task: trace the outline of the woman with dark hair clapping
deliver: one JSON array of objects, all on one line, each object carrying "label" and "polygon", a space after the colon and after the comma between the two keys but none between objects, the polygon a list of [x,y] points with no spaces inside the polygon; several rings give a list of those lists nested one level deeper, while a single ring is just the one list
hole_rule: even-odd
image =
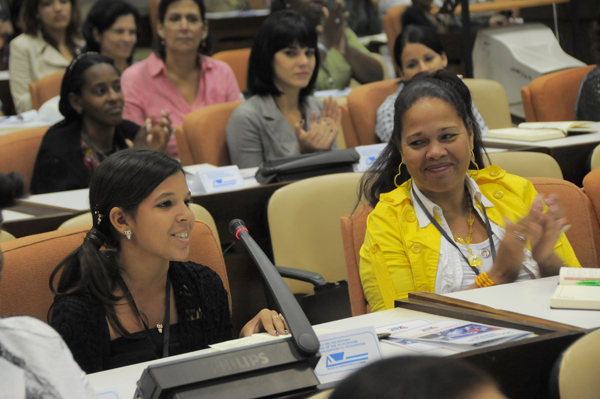
[{"label": "woman with dark hair clapping", "polygon": [[254,167],[266,160],[320,151],[325,151],[336,148],[335,140],[341,121],[341,112],[334,101],[330,99],[322,103],[312,95],[318,72],[319,56],[317,49],[317,34],[306,18],[294,11],[284,10],[270,15],[262,24],[255,39],[251,52],[248,76],[248,89],[252,97],[234,111],[227,126],[227,141],[231,162],[242,168]]},{"label": "woman with dark hair clapping", "polygon": [[35,194],[84,188],[88,187],[93,172],[108,155],[123,149],[134,146],[146,146],[159,150],[166,148],[172,129],[168,115],[164,114],[160,124],[153,126],[149,119],[141,127],[135,123],[122,119],[124,99],[121,89],[120,74],[112,59],[97,53],[84,53],[74,60],[69,67],[62,82],[59,109],[65,119],[50,128],[43,139],[36,160],[30,190]]},{"label": "woman with dark hair clapping", "polygon": [[508,173],[494,165],[482,169],[484,152],[479,127],[473,115],[469,90],[457,75],[441,70],[433,73],[421,73],[407,83],[395,103],[394,129],[390,141],[364,178],[361,192],[374,209],[368,217],[364,243],[361,249],[360,272],[365,295],[373,311],[393,308],[395,299],[405,298],[412,291],[426,291],[440,294],[530,279],[557,274],[561,266],[581,267],[563,231],[567,221],[557,196],[539,196],[529,180]]}]

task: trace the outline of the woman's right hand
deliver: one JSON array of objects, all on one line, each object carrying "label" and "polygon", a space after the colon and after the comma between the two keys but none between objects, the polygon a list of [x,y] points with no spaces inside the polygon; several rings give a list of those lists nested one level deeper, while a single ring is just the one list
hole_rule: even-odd
[{"label": "woman's right hand", "polygon": [[152,115],[146,119],[143,126],[141,126],[140,130],[136,136],[134,142],[127,140],[128,147],[147,147],[157,151],[164,152],[170,139],[170,137],[173,132],[172,123],[170,119],[168,111],[166,109],[161,111],[162,118],[158,124],[154,125],[154,115]]},{"label": "woman's right hand", "polygon": [[500,284],[509,283],[515,281],[523,265],[523,261],[525,257],[525,250],[528,240],[531,246],[535,246],[539,241],[544,231],[543,224],[543,206],[541,198],[536,198],[528,215],[518,222],[514,224],[505,217],[506,230],[506,234],[500,246],[496,260],[489,274],[489,278],[496,284]]},{"label": "woman's right hand", "polygon": [[338,0],[330,13],[326,6],[324,9],[324,22],[322,30],[321,41],[326,48],[330,49],[334,48],[341,51],[342,51],[345,43],[345,33],[347,13],[345,11],[345,5],[342,0]]},{"label": "woman's right hand", "polygon": [[341,123],[341,110],[333,99],[330,97],[324,101],[320,122],[316,122],[316,112],[312,113],[309,125],[309,130],[308,132],[303,129],[303,121],[298,122],[295,128],[295,133],[298,139],[298,145],[299,149],[302,154],[330,150],[333,143],[338,133]]}]

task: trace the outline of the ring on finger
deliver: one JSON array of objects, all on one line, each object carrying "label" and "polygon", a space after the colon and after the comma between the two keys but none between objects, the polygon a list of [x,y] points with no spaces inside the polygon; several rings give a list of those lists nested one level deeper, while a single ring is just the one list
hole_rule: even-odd
[{"label": "ring on finger", "polygon": [[515,231],[514,230],[513,235],[514,237],[520,241],[525,242],[526,240],[526,239],[525,235],[519,232]]},{"label": "ring on finger", "polygon": [[273,320],[277,318],[281,318],[281,315],[276,315],[272,317]]},{"label": "ring on finger", "polygon": [[340,24],[341,21],[340,18],[336,18],[335,21],[336,24]]}]

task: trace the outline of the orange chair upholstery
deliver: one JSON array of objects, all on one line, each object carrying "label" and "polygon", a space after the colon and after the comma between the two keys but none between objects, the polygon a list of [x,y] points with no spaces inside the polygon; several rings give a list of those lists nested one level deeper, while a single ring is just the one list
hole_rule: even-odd
[{"label": "orange chair upholstery", "polygon": [[339,106],[342,111],[342,117],[341,122],[346,148],[351,148],[360,145],[358,134],[355,129],[353,121],[348,108],[348,104],[343,104]]},{"label": "orange chair upholstery", "polygon": [[595,65],[573,68],[544,75],[533,80],[529,86],[521,88],[521,93],[526,120],[527,122],[548,121],[570,121],[575,120],[575,106],[580,86],[583,79],[588,72],[597,66]]},{"label": "orange chair upholstery", "polygon": [[375,134],[377,110],[387,97],[395,92],[398,87],[398,80],[386,80],[384,81],[376,82],[362,85],[355,88],[351,91],[348,97],[348,108],[358,139],[359,145],[367,145],[379,143],[379,141]]},{"label": "orange chair upholstery", "polygon": [[[600,226],[600,168],[593,170],[586,175],[583,181],[583,190],[590,201],[592,205],[594,211],[593,218],[593,225]],[[595,235],[596,239],[596,243],[600,244],[600,227]],[[598,253],[597,267],[600,267],[600,251],[597,251]]]},{"label": "orange chair upholstery", "polygon": [[[28,315],[46,322],[48,311],[53,301],[54,296],[51,292],[48,284],[50,275],[59,262],[82,243],[90,226],[83,226],[70,229],[29,236],[3,243],[1,247],[5,258],[5,265],[0,282],[0,316],[17,315]],[[190,260],[210,267],[218,273],[222,280],[225,288],[229,293],[229,284],[221,251],[209,227],[202,222],[196,221],[190,246]],[[231,305],[231,296],[228,301]]]},{"label": "orange chair upholstery", "polygon": [[364,295],[359,271],[360,257],[360,249],[363,243],[366,230],[366,224],[367,218],[372,210],[369,204],[364,204],[355,211],[353,215],[345,215],[341,217],[341,222],[342,236],[348,277],[349,293],[352,312],[353,316],[361,315],[370,312],[368,304]]},{"label": "orange chair upholstery", "polygon": [[[191,153],[193,164],[208,163],[217,166],[225,166],[231,164],[226,142],[226,127],[233,111],[242,102],[234,102],[211,105],[194,111],[187,115],[183,122],[183,129],[186,141]],[[176,135],[176,139],[183,139]]]},{"label": "orange chair upholstery", "polygon": [[194,164],[192,154],[186,139],[184,131],[182,126],[176,126],[173,131],[173,135],[175,136],[179,159],[184,166],[192,165]]},{"label": "orange chair upholstery", "polygon": [[29,86],[33,109],[38,110],[45,102],[54,97],[60,95],[60,90],[63,77],[65,73],[63,72],[58,72],[44,77],[35,82],[29,83]]},{"label": "orange chair upholstery", "polygon": [[49,127],[39,127],[34,129],[23,130],[8,134],[0,135],[0,173],[17,172],[26,178],[25,188],[28,190],[30,184],[37,155],[42,139]]},{"label": "orange chair upholstery", "polygon": [[247,87],[247,77],[250,53],[252,49],[248,48],[243,49],[227,50],[216,53],[210,57],[227,63],[233,71],[241,92]]},{"label": "orange chair upholstery", "polygon": [[402,31],[401,21],[401,17],[404,10],[410,5],[399,5],[390,8],[386,14],[382,17],[383,27],[384,25],[384,30],[388,39],[388,43],[387,41],[389,51],[395,70],[399,70],[394,58],[394,47],[395,41],[397,37]]},{"label": "orange chair upholstery", "polygon": [[[593,201],[596,210],[600,209],[600,169],[590,178],[591,172],[586,178],[588,183],[596,189],[590,199],[576,185],[563,180],[548,178],[529,178],[538,192],[544,194],[556,193],[564,207],[571,228],[565,233],[581,265],[585,267],[597,267],[600,263],[596,249],[595,239],[600,231],[600,220],[596,217],[597,213],[592,206]],[[359,252],[364,240],[367,218],[373,208],[366,204],[356,210],[353,215],[346,215],[341,217],[341,226],[348,277],[349,292],[353,316],[364,314],[370,311],[363,291],[359,272],[360,256]]]},{"label": "orange chair upholstery", "polygon": [[158,12],[160,1],[161,0],[153,0],[148,3],[148,16],[153,37],[156,38],[157,36],[157,28]]}]

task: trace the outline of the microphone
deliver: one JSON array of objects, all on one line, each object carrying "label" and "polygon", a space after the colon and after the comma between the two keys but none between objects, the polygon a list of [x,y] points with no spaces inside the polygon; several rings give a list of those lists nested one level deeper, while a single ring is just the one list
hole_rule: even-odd
[{"label": "microphone", "polygon": [[312,356],[318,353],[320,346],[319,341],[311,325],[302,309],[286,284],[272,263],[250,235],[243,221],[239,219],[233,219],[229,225],[229,232],[243,243],[258,267],[266,283],[287,323],[289,329],[292,334],[292,339],[299,351],[307,356]]}]

